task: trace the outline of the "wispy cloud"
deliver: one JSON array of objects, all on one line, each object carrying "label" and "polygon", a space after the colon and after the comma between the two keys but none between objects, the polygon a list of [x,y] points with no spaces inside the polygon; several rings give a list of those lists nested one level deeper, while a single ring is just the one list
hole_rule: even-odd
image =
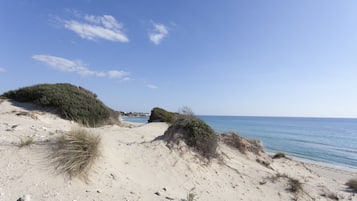
[{"label": "wispy cloud", "polygon": [[129,42],[129,39],[123,31],[123,25],[116,20],[113,16],[109,15],[98,16],[90,15],[83,15],[78,12],[75,12],[74,15],[77,19],[69,20],[61,20],[65,28],[70,30],[78,34],[81,38],[90,40],[103,39],[116,42]]},{"label": "wispy cloud", "polygon": [[153,26],[154,29],[149,33],[149,37],[150,41],[157,45],[159,45],[161,42],[168,34],[169,33],[167,27],[165,25],[157,23],[152,22]]},{"label": "wispy cloud", "polygon": [[0,67],[0,73],[5,72],[6,72],[6,69],[1,67]]},{"label": "wispy cloud", "polygon": [[78,74],[84,76],[93,76],[102,77],[117,78],[121,78],[125,76],[129,75],[129,73],[124,71],[113,70],[107,71],[98,71],[90,70],[87,66],[86,64],[79,60],[71,60],[60,57],[49,55],[34,55],[32,58],[35,60],[42,62],[56,70],[67,72],[77,73]]},{"label": "wispy cloud", "polygon": [[156,89],[159,88],[155,85],[151,84],[147,84],[147,87],[151,89]]}]

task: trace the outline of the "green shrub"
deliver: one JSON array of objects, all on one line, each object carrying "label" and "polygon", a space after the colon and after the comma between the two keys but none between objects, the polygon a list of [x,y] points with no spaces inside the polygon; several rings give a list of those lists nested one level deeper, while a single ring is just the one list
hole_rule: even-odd
[{"label": "green shrub", "polygon": [[283,152],[279,152],[275,154],[272,158],[274,159],[287,158],[285,154]]},{"label": "green shrub", "polygon": [[58,111],[63,118],[76,121],[89,126],[96,126],[108,123],[113,123],[118,121],[118,113],[104,105],[101,101],[97,99],[95,94],[81,87],[77,87],[70,84],[63,83],[59,84],[42,84],[21,88],[17,90],[8,91],[1,96],[21,102],[31,102],[40,106],[47,107],[53,107]]},{"label": "green shrub", "polygon": [[78,128],[73,130],[67,135],[64,134],[58,137],[51,143],[50,152],[48,156],[50,162],[54,167],[56,173],[63,174],[69,177],[69,178],[78,177],[88,182],[88,172],[97,158],[100,156],[99,146],[100,144],[100,137],[89,133],[86,129]]},{"label": "green shrub", "polygon": [[177,114],[178,113],[175,113],[169,112],[161,108],[157,107],[156,107],[151,110],[151,114],[149,119],[148,121],[149,123],[154,122],[160,122],[173,123]]},{"label": "green shrub", "polygon": [[216,156],[216,151],[218,143],[218,139],[217,135],[210,126],[203,121],[192,115],[177,115],[177,118],[164,134],[164,139],[171,143],[175,143],[179,140],[183,140],[188,146],[193,147],[197,151],[204,157],[209,159]]}]

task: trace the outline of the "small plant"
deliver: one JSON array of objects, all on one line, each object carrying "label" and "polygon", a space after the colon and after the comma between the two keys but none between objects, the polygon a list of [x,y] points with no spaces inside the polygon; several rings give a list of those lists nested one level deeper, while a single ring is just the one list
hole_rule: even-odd
[{"label": "small plant", "polygon": [[286,156],[283,152],[279,152],[275,154],[272,158],[275,159],[286,158]]},{"label": "small plant", "polygon": [[190,201],[194,201],[198,199],[197,194],[193,192],[195,189],[196,188],[192,188],[188,193],[187,195],[187,199],[185,200]]},{"label": "small plant", "polygon": [[224,133],[220,135],[220,138],[222,142],[231,147],[234,148],[238,149],[241,153],[246,154],[244,153],[250,152],[260,155],[260,153],[264,153],[264,149],[263,146],[259,140],[249,139],[247,139],[241,136],[237,133],[233,132],[227,132],[229,133]]},{"label": "small plant", "polygon": [[356,191],[357,193],[357,178],[353,179],[350,179],[348,182],[347,181],[345,185],[347,185],[349,189],[353,190],[351,191]]},{"label": "small plant", "polygon": [[288,183],[289,185],[288,191],[289,189],[291,192],[298,193],[302,191],[302,185],[300,181],[296,179],[290,178],[289,179]]},{"label": "small plant", "polygon": [[22,147],[31,145],[32,144],[34,139],[32,138],[34,137],[27,136],[25,137],[20,137],[20,141],[18,145],[18,147],[22,148]]},{"label": "small plant", "polygon": [[77,177],[84,179],[87,183],[88,179],[88,172],[97,158],[100,156],[100,149],[99,151],[100,140],[99,136],[96,136],[90,133],[86,130],[82,128],[72,129],[68,135],[63,134],[55,139],[52,144],[50,153],[48,156],[51,160],[51,164],[55,166],[55,171],[60,174],[64,174],[70,178]]}]

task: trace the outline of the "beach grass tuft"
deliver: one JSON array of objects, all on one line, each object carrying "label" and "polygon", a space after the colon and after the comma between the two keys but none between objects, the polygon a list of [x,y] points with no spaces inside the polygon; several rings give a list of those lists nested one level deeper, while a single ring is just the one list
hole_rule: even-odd
[{"label": "beach grass tuft", "polygon": [[301,182],[297,179],[289,178],[288,182],[289,188],[287,189],[294,193],[298,193],[302,191],[303,187],[302,189],[302,185]]},{"label": "beach grass tuft", "polygon": [[27,146],[32,145],[34,140],[33,137],[27,136],[25,137],[20,137],[20,141],[17,146],[21,148]]},{"label": "beach grass tuft", "polygon": [[353,178],[355,179],[351,179],[347,182],[346,183],[345,185],[347,185],[349,189],[353,190],[353,191],[357,192],[357,178]]},{"label": "beach grass tuft", "polygon": [[59,174],[63,174],[71,179],[71,178],[76,177],[83,179],[87,182],[88,180],[88,173],[94,163],[100,155],[100,149],[99,151],[100,141],[101,141],[100,137],[89,132],[83,128],[76,128],[72,129],[68,135],[64,134],[56,138],[51,144],[51,149],[49,155],[50,163],[55,167],[55,172]]},{"label": "beach grass tuft", "polygon": [[251,152],[256,154],[259,155],[262,153],[264,153],[264,149],[263,146],[259,140],[249,139],[244,138],[239,135],[238,133],[232,132],[228,132],[220,135],[220,138],[222,142],[229,146],[239,150],[240,152],[244,154],[248,152]]},{"label": "beach grass tuft", "polygon": [[193,188],[188,192],[186,200],[189,201],[194,201],[198,199],[197,194],[194,192],[195,188]]}]

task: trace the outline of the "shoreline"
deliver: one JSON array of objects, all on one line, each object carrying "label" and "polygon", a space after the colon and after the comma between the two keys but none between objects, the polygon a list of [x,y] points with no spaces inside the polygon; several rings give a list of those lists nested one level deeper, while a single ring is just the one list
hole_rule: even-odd
[{"label": "shoreline", "polygon": [[[350,167],[350,166],[338,163],[331,163],[319,161],[291,155],[289,153],[285,152],[282,152],[285,154],[290,158],[296,161],[297,161],[312,165],[313,166],[319,166],[328,168],[332,169],[341,170],[349,172],[354,172],[354,176],[356,176],[357,178],[357,167]],[[130,124],[133,126],[142,126],[149,123],[146,123],[148,122],[143,123],[128,121],[127,120],[131,118],[147,118],[145,117],[123,117],[125,118],[121,118],[121,121],[126,124]],[[278,152],[273,152],[271,151],[265,150],[267,154],[272,156]]]}]

